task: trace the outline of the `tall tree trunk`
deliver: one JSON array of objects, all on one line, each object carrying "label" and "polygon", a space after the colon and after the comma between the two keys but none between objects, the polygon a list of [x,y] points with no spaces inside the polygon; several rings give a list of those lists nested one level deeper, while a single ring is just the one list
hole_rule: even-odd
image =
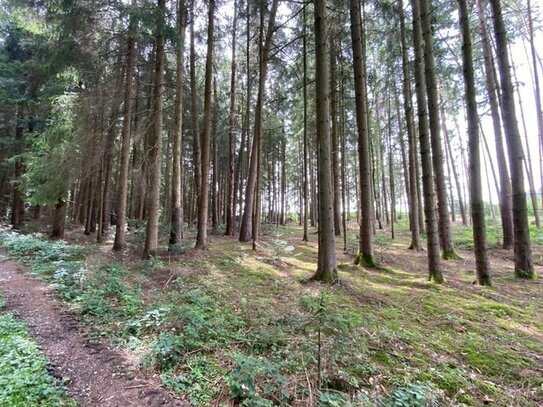
[{"label": "tall tree trunk", "polygon": [[65,227],[66,209],[66,202],[61,198],[59,198],[55,206],[55,209],[53,215],[52,229],[51,234],[51,238],[56,239],[60,239],[64,238]]},{"label": "tall tree trunk", "polygon": [[[500,188],[499,184],[498,177],[496,173],[495,167],[487,140],[482,125],[479,119],[479,129],[482,141],[483,141],[485,151],[487,156],[483,155],[485,168],[489,166],[491,170],[495,189],[499,196],[500,193]],[[488,162],[488,166],[486,164],[486,157],[490,160]]]},{"label": "tall tree trunk", "polygon": [[217,86],[216,81],[216,77],[214,77],[213,82],[213,121],[211,133],[212,135],[212,159],[213,163],[212,168],[212,206],[211,210],[212,226],[212,234],[218,234],[220,211],[219,202],[220,198],[219,179],[220,179],[219,172],[218,149],[217,145],[218,141],[217,137],[218,113]]},{"label": "tall tree trunk", "polygon": [[[411,205],[410,200],[410,190],[409,185],[410,181],[407,155],[407,151],[405,143],[401,110],[400,103],[400,99],[397,88],[398,87],[394,86],[394,95],[395,103],[396,117],[398,132],[398,136],[401,158],[402,171],[403,171],[402,177],[404,181],[405,198],[407,203],[408,212]],[[400,212],[399,217],[401,220],[401,212],[402,214],[401,206],[402,202],[401,195],[402,193],[400,188],[399,195],[400,195],[398,200],[400,205]]]},{"label": "tall tree trunk", "polygon": [[516,115],[512,82],[507,47],[507,40],[505,27],[503,19],[500,0],[490,0],[497,48],[497,58],[502,88],[503,118],[505,134],[509,155],[513,199],[512,203],[513,211],[514,241],[515,267],[515,275],[520,278],[535,278],[535,273],[533,263],[528,221],[523,169],[522,165],[524,158]]},{"label": "tall tree trunk", "polygon": [[347,168],[346,145],[345,118],[345,97],[344,84],[345,80],[343,68],[343,64],[341,62],[341,69],[340,76],[341,80],[340,103],[340,131],[341,153],[341,181],[342,187],[341,191],[342,199],[342,218],[343,240],[343,249],[346,254],[347,251],[347,223],[349,207],[348,202],[349,197],[347,191],[348,187],[347,180]]},{"label": "tall tree trunk", "polygon": [[316,59],[316,86],[318,90],[316,98],[316,119],[317,141],[319,153],[319,162],[318,171],[319,185],[318,189],[319,201],[318,267],[312,278],[314,280],[331,283],[337,281],[338,277],[337,269],[335,245],[333,199],[332,194],[331,148],[330,125],[330,89],[328,32],[326,18],[326,7],[325,0],[315,0],[315,19],[314,23]]},{"label": "tall tree trunk", "polygon": [[161,175],[164,181],[163,193],[161,193],[161,200],[160,207],[162,208],[161,213],[164,220],[171,219],[171,204],[172,194],[171,189],[172,185],[172,160],[169,158],[173,155],[172,151],[173,147],[173,133],[169,127],[167,131],[165,150],[163,157],[167,158],[162,163]]},{"label": "tall tree trunk", "polygon": [[[531,204],[534,215],[536,228],[540,228],[540,219],[539,215],[537,197],[534,180],[531,153],[531,149],[529,148],[528,133],[522,98],[519,89],[519,83],[517,78],[515,64],[513,64],[511,68],[512,69],[514,84],[515,84],[514,88],[517,95],[524,138],[526,155],[524,161],[524,168],[526,172],[526,176],[528,181],[529,191]],[[512,58],[511,52],[509,52],[510,57]]]},{"label": "tall tree trunk", "polygon": [[236,41],[237,19],[237,0],[234,0],[234,10],[231,49],[232,47],[231,60],[230,98],[228,127],[229,143],[229,153],[228,194],[226,214],[226,228],[225,235],[231,236],[234,235],[235,192],[235,165],[236,125],[236,105],[235,101],[236,91]]},{"label": "tall tree trunk", "polygon": [[[464,143],[462,135],[463,133],[460,128],[456,116],[453,116],[453,120],[456,132],[458,136],[460,151],[460,163],[461,161],[460,169],[459,180],[467,180],[467,182],[461,182],[462,192],[462,200],[464,204],[465,211],[467,212],[469,208],[469,202],[468,193],[469,185],[467,187],[466,184],[469,184],[469,172],[467,161],[465,153],[465,149],[466,143]],[[466,219],[465,226],[469,223],[470,219]],[[450,148],[451,157],[452,155],[452,148]],[[459,168],[456,165],[455,169]],[[466,218],[468,217],[466,214]]]},{"label": "tall tree trunk", "polygon": [[[191,16],[190,33],[191,37],[190,44],[190,77],[191,99],[191,112],[193,147],[194,193],[195,197],[191,202],[194,207],[194,202],[198,202],[200,196],[202,191],[202,176],[201,169],[202,165],[201,150],[200,122],[199,117],[198,95],[196,71],[195,29],[194,31],[195,17],[195,0],[192,0],[191,11]],[[194,219],[194,211],[190,210],[189,223],[192,223]]]},{"label": "tall tree trunk", "polygon": [[254,191],[255,195],[252,224],[252,247],[255,252],[257,248],[256,246],[259,239],[259,235],[261,219],[262,218],[261,213],[262,208],[261,203],[262,190],[261,189],[261,179],[262,181],[261,173],[262,169],[261,165],[262,147],[262,133],[258,140],[258,144],[256,150],[256,183]]},{"label": "tall tree trunk", "polygon": [[[133,130],[127,133],[128,137],[127,143],[128,147],[128,154],[126,166],[127,174],[127,183],[128,183],[128,177],[131,177],[130,188],[128,192],[128,184],[125,193],[126,197],[123,203],[126,202],[125,215],[132,218],[136,218],[137,208],[139,202],[138,195],[138,191],[141,186],[141,180],[136,181],[141,168],[141,164],[139,158],[139,153],[140,141],[138,135],[139,125],[141,121],[139,111],[140,102],[137,97],[133,103],[134,116],[131,120],[131,126],[133,123]],[[135,90],[138,95],[141,82],[141,77],[136,75]],[[130,157],[130,134],[133,133],[134,137],[132,152]],[[124,225],[122,231],[123,234],[121,248],[125,245],[125,232]],[[121,139],[121,156],[123,153]],[[120,198],[121,188],[119,185],[119,196]],[[123,219],[123,225],[127,222]],[[122,167],[122,156],[121,158],[121,169]],[[118,233],[116,228],[116,239]],[[122,185],[123,180],[120,181]],[[118,222],[116,226],[120,224]],[[124,118],[123,125],[124,127]]]},{"label": "tall tree trunk", "polygon": [[439,236],[437,228],[434,205],[435,201],[430,139],[428,129],[428,118],[425,88],[424,63],[423,54],[422,35],[420,21],[419,0],[411,0],[411,4],[413,12],[413,35],[414,41],[416,93],[418,108],[419,130],[420,151],[422,170],[422,184],[424,192],[424,206],[427,243],[429,274],[429,279],[439,283],[443,282],[442,264],[440,259]]},{"label": "tall tree trunk", "polygon": [[360,177],[360,189],[361,215],[359,245],[359,253],[355,263],[365,266],[375,266],[373,250],[373,219],[371,170],[370,153],[369,132],[367,118],[367,100],[366,77],[364,46],[364,33],[362,27],[360,4],[358,0],[350,0],[350,9],[351,31],[353,54],[354,59],[353,63],[355,86],[355,92],[356,112],[358,136],[358,153]]},{"label": "tall tree trunk", "polygon": [[[105,133],[106,138],[102,155],[100,182],[100,202],[97,233],[97,243],[101,243],[105,232],[109,229],[111,210],[110,193],[112,172],[115,144],[115,137],[116,123],[119,113],[122,92],[123,88],[119,87],[114,96],[112,103],[110,120],[108,129]],[[121,70],[120,80],[125,77],[126,64]]]},{"label": "tall tree trunk", "polygon": [[306,6],[303,9],[303,18],[302,22],[303,26],[303,100],[303,198],[304,202],[303,217],[303,236],[302,241],[307,242],[308,240],[308,218],[310,209],[309,208],[309,180],[308,157],[308,128],[307,124],[308,118],[307,77],[307,43],[306,20]]},{"label": "tall tree trunk", "polygon": [[147,209],[147,221],[146,240],[144,250],[144,257],[156,256],[158,249],[158,237],[160,194],[161,151],[162,139],[161,135],[162,131],[163,107],[164,74],[165,62],[164,37],[165,13],[166,11],[165,0],[157,0],[158,14],[156,31],[155,74],[154,82],[153,125],[149,138],[147,147],[148,175],[149,179]]},{"label": "tall tree trunk", "polygon": [[341,226],[340,201],[341,197],[340,190],[339,152],[338,133],[338,120],[337,97],[337,53],[336,40],[332,38],[330,50],[330,100],[331,126],[332,160],[332,174],[333,196],[334,228],[335,235],[337,236],[341,235]]},{"label": "tall tree trunk", "polygon": [[183,195],[182,191],[183,179],[183,165],[182,161],[183,151],[183,93],[184,71],[184,51],[185,39],[186,17],[185,0],[178,0],[177,9],[177,38],[176,57],[175,106],[174,111],[173,150],[171,200],[171,208],[169,250],[178,250],[183,238]]},{"label": "tall tree trunk", "polygon": [[[528,22],[529,38],[533,70],[534,92],[538,129],[538,135],[541,149],[543,149],[543,111],[541,99],[541,90],[540,86],[539,73],[537,65],[537,54],[534,39],[534,33],[531,1],[527,0]],[[543,199],[543,172],[540,174],[541,178],[541,193]]]},{"label": "tall tree trunk", "polygon": [[212,122],[212,82],[214,31],[214,22],[215,0],[209,0],[207,40],[207,50],[205,72],[204,107],[204,128],[201,140],[201,182],[199,190],[198,203],[198,214],[197,233],[195,249],[207,249],[207,227],[209,196],[209,172],[210,150],[210,137]]},{"label": "tall tree trunk", "polygon": [[[13,177],[15,181],[13,188],[12,198],[11,219],[11,224],[14,229],[19,229],[23,223],[25,211],[25,206],[21,189],[19,183],[23,174],[24,168],[22,158],[19,157],[15,160]],[[15,149],[19,155],[24,152],[24,141],[23,137],[24,133],[23,114],[21,106],[17,106],[16,111],[15,136]]]},{"label": "tall tree trunk", "polygon": [[448,207],[448,202],[443,162],[444,160],[442,142],[440,131],[439,105],[436,72],[434,56],[431,17],[429,5],[429,0],[419,0],[420,10],[421,27],[423,39],[424,55],[425,78],[428,101],[428,109],[430,129],[432,158],[434,170],[438,209],[438,224],[439,228],[440,244],[442,248],[442,255],[445,260],[458,258],[454,250]]},{"label": "tall tree trunk", "polygon": [[383,200],[382,201],[382,207],[384,215],[384,219],[387,226],[390,224],[390,219],[388,201],[388,195],[386,177],[385,151],[386,145],[386,139],[383,134],[383,130],[379,129],[377,136],[378,136],[378,140],[384,140],[381,142],[379,142],[379,169],[381,176],[381,188]]},{"label": "tall tree trunk", "polygon": [[419,182],[417,172],[417,146],[415,134],[414,118],[412,102],[412,98],[411,77],[409,68],[408,51],[405,29],[405,20],[403,7],[403,0],[400,0],[399,4],[400,34],[400,39],[402,54],[402,69],[403,79],[402,83],[403,99],[408,137],[409,153],[409,169],[410,219],[411,241],[409,248],[417,251],[421,250],[419,224],[419,209],[420,203],[417,191]]},{"label": "tall tree trunk", "polygon": [[[240,230],[239,241],[244,242],[250,241],[251,236],[253,211],[254,209],[255,188],[257,183],[258,172],[258,160],[260,141],[262,134],[262,125],[263,107],[265,96],[265,85],[267,77],[269,55],[272,43],[272,37],[275,30],[275,17],[278,6],[278,0],[273,0],[272,6],[270,11],[268,25],[264,43],[259,40],[259,82],[257,100],[255,112],[254,135],[252,145],[249,168],[249,172],[246,189],[244,210]],[[264,13],[263,9],[260,13]],[[262,15],[261,21],[264,19]]]},{"label": "tall tree trunk", "polygon": [[286,178],[287,174],[286,159],[286,140],[285,135],[281,140],[281,174],[281,203],[280,218],[279,223],[283,226],[285,226],[286,216],[287,211],[286,188]]},{"label": "tall tree trunk", "polygon": [[455,206],[453,188],[452,174],[451,165],[453,165],[449,159],[448,160],[448,155],[446,151],[445,152],[445,158],[447,170],[447,174],[449,190],[450,211],[451,213],[451,220],[453,223],[456,222],[456,217]]},{"label": "tall tree trunk", "polygon": [[[451,170],[455,183],[458,195],[459,206],[463,225],[467,226],[468,224],[465,205],[464,201],[462,197],[462,192],[460,182],[460,178],[457,170],[455,165],[453,163]],[[452,153],[452,148],[450,140],[448,136],[448,132],[444,126],[445,147],[448,158],[447,162],[455,163]]]},{"label": "tall tree trunk", "polygon": [[393,147],[392,149],[392,117],[391,113],[390,98],[388,101],[388,161],[389,175],[390,197],[390,216],[391,238],[394,239],[395,237],[395,230],[394,230],[396,219],[396,198],[394,173]]},{"label": "tall tree trunk", "polygon": [[[450,169],[449,173],[452,173],[457,191],[458,197],[458,203],[461,215],[462,220],[462,224],[467,227],[467,223],[468,225],[466,212],[465,203],[462,197],[462,194],[459,176],[452,153],[452,146],[447,125],[445,118],[444,105],[443,100],[441,100],[440,107],[440,112],[441,124],[443,131],[445,146],[446,161],[448,166],[450,165]],[[451,189],[451,203],[454,198],[452,192],[452,186]]]},{"label": "tall tree trunk", "polygon": [[[246,85],[246,94],[244,120],[242,135],[242,139],[238,161],[238,168],[239,168],[237,180],[239,185],[239,195],[238,199],[239,203],[239,213],[237,223],[240,227],[243,214],[243,181],[246,177],[245,175],[246,171],[243,163],[247,161],[247,169],[249,165],[249,151],[251,150],[250,129],[252,89],[251,60],[251,7],[251,2],[247,1],[246,4],[246,19],[245,52],[246,76],[247,80]],[[247,152],[245,154],[245,144],[247,147]]]},{"label": "tall tree trunk", "polygon": [[511,182],[504,149],[503,142],[498,101],[498,90],[497,81],[494,72],[494,63],[492,55],[492,49],[486,24],[486,18],[483,9],[482,0],[477,0],[478,17],[480,26],[483,48],[485,79],[485,83],[490,105],[494,136],[500,183],[499,196],[503,241],[502,247],[505,249],[511,249],[513,245],[512,195]]},{"label": "tall tree trunk", "polygon": [[485,167],[485,177],[489,195],[489,205],[491,217],[494,222],[496,219],[495,210],[494,212],[494,207],[491,190],[492,190],[488,168],[488,164],[487,159],[489,158],[483,154],[483,164]]},{"label": "tall tree trunk", "polygon": [[426,225],[424,212],[423,207],[422,180],[421,172],[422,170],[421,165],[419,161],[419,154],[418,156],[419,146],[418,148],[419,143],[416,136],[414,137],[415,149],[415,166],[417,195],[418,207],[418,213],[419,233],[426,233],[426,229],[425,225]]},{"label": "tall tree trunk", "polygon": [[[233,215],[233,228],[234,230],[237,224],[238,213],[241,214],[241,210],[238,212],[237,209],[237,203],[242,201],[242,184],[241,180],[242,172],[243,157],[245,149],[246,141],[248,134],[248,129],[245,129],[246,126],[244,122],[242,125],[242,130],[240,146],[238,154],[234,177],[234,188]],[[243,121],[246,122],[247,120],[247,116]]]},{"label": "tall tree trunk", "polygon": [[470,190],[471,212],[473,224],[474,249],[476,261],[476,268],[477,282],[481,285],[490,286],[490,279],[488,258],[486,246],[486,231],[481,174],[478,121],[475,81],[472,54],[471,32],[470,34],[468,9],[466,0],[458,0],[460,26],[463,42],[462,46],[463,72],[465,87],[466,108],[467,112],[470,159]]},{"label": "tall tree trunk", "polygon": [[310,216],[310,225],[313,227],[318,227],[318,211],[317,188],[317,182],[316,177],[317,177],[314,160],[312,156],[309,161],[309,166],[311,187]]},{"label": "tall tree trunk", "polygon": [[[105,166],[103,154],[100,161],[100,166],[98,180],[98,188],[97,201],[97,221],[96,240],[97,244],[102,242],[102,226],[101,226],[103,219],[104,215],[103,211],[104,207],[104,184]],[[103,144],[103,140],[101,140],[99,144]]]}]

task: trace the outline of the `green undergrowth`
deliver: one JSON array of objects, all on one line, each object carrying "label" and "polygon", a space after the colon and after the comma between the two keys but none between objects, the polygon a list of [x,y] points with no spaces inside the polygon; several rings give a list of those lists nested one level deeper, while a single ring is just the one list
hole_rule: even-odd
[{"label": "green undergrowth", "polygon": [[[306,244],[296,240],[301,229],[296,227],[270,227],[258,254],[232,238],[213,238],[209,251],[192,256],[163,257],[128,267],[119,263],[92,264],[86,260],[81,247],[19,235],[3,235],[1,244],[56,288],[59,296],[70,303],[89,325],[90,335],[102,336],[139,356],[142,368],[160,375],[164,386],[182,395],[194,405],[205,406],[235,402],[243,406],[400,406],[537,406],[543,399],[540,351],[543,345],[541,287],[520,282],[507,274],[496,272],[493,289],[471,286],[472,270],[458,271],[458,285],[448,284],[448,274],[443,287],[427,282],[420,270],[397,269],[384,264],[376,270],[352,265],[352,258],[343,259],[339,267],[340,283],[332,286],[300,283],[315,271],[316,234]],[[408,246],[408,231],[400,229],[396,240],[382,238],[375,251],[395,250]]]},{"label": "green undergrowth", "polygon": [[2,310],[3,304],[0,298],[0,405],[13,407],[52,406],[73,406],[77,405],[67,395],[62,383],[48,374],[47,369],[48,360],[39,352],[37,347],[28,334],[26,325],[11,314]]},{"label": "green undergrowth", "polygon": [[[503,242],[503,235],[500,221],[492,218],[486,218],[486,236],[488,247],[500,247]],[[465,249],[473,250],[473,231],[471,226],[464,226],[458,225],[453,230],[453,241],[456,246]],[[532,244],[537,245],[543,245],[543,228],[537,228],[530,218],[531,223],[529,231]]]}]

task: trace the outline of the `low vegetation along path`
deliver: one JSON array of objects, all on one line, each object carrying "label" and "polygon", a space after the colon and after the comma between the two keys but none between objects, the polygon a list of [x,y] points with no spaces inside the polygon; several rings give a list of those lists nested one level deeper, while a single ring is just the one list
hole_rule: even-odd
[{"label": "low vegetation along path", "polygon": [[42,282],[28,274],[22,266],[8,261],[0,261],[0,290],[6,302],[6,308],[28,324],[35,339],[51,362],[51,373],[68,381],[68,390],[78,403],[84,406],[118,407],[135,406],[180,406],[185,405],[159,386],[157,382],[143,376],[132,367],[127,359],[120,353],[110,349],[103,344],[87,341],[76,320],[55,297],[51,289]]}]

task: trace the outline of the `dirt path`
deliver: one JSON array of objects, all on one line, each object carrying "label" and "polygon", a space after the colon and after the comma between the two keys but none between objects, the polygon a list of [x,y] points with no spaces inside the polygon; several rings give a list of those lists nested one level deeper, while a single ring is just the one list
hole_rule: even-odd
[{"label": "dirt path", "polygon": [[6,303],[6,308],[27,323],[34,338],[51,363],[51,373],[57,377],[69,378],[68,387],[69,392],[80,405],[97,407],[158,406],[184,406],[185,404],[171,395],[156,382],[143,377],[128,361],[125,355],[106,346],[88,342],[73,315],[55,298],[51,288],[27,273],[22,266],[12,262],[0,260],[0,290]]}]

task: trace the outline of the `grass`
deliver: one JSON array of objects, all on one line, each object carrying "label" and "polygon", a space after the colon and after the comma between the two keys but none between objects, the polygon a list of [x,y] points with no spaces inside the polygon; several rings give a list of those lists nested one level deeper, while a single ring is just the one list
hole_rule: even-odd
[{"label": "grass", "polygon": [[[521,281],[514,278],[510,253],[499,249],[490,240],[494,288],[472,286],[474,265],[468,233],[461,227],[454,227],[454,239],[462,259],[444,262],[446,283],[441,286],[426,281],[426,253],[408,251],[409,235],[404,219],[396,228],[396,240],[385,229],[375,236],[378,268],[366,269],[352,264],[356,250],[356,227],[348,234],[348,254],[341,254],[342,242],[338,241],[340,284],[332,286],[301,283],[316,269],[316,234],[310,234],[310,242],[301,242],[301,227],[264,227],[264,239],[257,254],[247,245],[225,237],[213,237],[209,251],[199,252],[187,248],[183,255],[167,255],[149,262],[112,260],[111,256],[100,254],[107,246],[85,245],[86,257],[80,246],[17,235],[3,235],[2,242],[12,254],[57,288],[58,294],[80,312],[93,335],[105,337],[138,356],[144,369],[161,375],[163,385],[184,396],[195,406],[238,403],[245,406],[300,405],[337,406],[403,406],[454,405],[539,406],[543,401],[543,364],[540,354],[543,347],[543,288],[540,281]],[[535,245],[536,260],[541,258],[542,248]]]},{"label": "grass", "polygon": [[67,396],[62,383],[48,374],[47,369],[48,361],[39,351],[36,345],[30,337],[26,325],[11,314],[2,310],[3,305],[0,299],[0,405],[13,407],[54,406],[75,406],[76,404]]}]

